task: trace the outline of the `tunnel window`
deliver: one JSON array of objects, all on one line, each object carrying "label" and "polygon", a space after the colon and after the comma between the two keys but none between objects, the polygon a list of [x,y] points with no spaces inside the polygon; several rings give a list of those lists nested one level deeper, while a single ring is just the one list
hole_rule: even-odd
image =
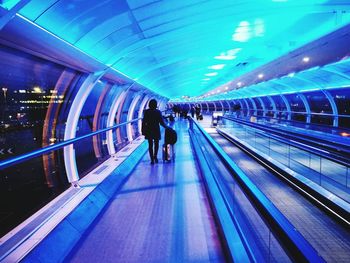
[{"label": "tunnel window", "polygon": [[[75,87],[80,85],[85,79],[86,75],[76,71],[9,47],[0,45],[0,145],[1,151],[0,160],[8,159],[18,155],[24,154],[63,140],[64,128],[70,105],[74,98],[76,91]],[[35,158],[5,169],[0,172],[6,176],[1,177],[0,190],[0,204],[2,211],[6,211],[6,218],[0,218],[0,235],[24,220],[27,215],[36,210],[67,188],[68,184],[64,167],[58,165],[63,159],[62,149],[48,154]]]},{"label": "tunnel window", "polygon": [[231,100],[227,102],[229,102],[230,103],[231,107],[231,111],[234,111],[232,112],[236,111],[236,108],[234,107],[238,107],[234,105],[240,105],[236,102],[238,101]]},{"label": "tunnel window", "polygon": [[145,96],[141,96],[138,102],[139,103],[136,103],[135,109],[133,113],[132,119],[137,119],[138,117],[139,111],[141,106],[141,102],[142,102]]},{"label": "tunnel window", "polygon": [[[141,104],[145,96],[140,96],[137,102],[136,102],[134,110],[133,115],[131,118],[133,120],[138,118],[138,116]],[[141,135],[138,128],[138,122],[135,122],[131,124],[132,130],[132,134],[133,140]]]},{"label": "tunnel window", "polygon": [[222,102],[224,106],[224,110],[225,112],[229,112],[230,110],[230,106],[229,101],[225,101],[227,100],[223,101]]},{"label": "tunnel window", "polygon": [[332,110],[330,103],[325,94],[320,91],[317,91],[313,92],[305,93],[305,95],[307,99],[310,106],[311,113],[311,122],[317,124],[319,124],[332,125],[333,121]]},{"label": "tunnel window", "polygon": [[239,114],[242,116],[247,116],[248,112],[247,106],[245,102],[244,103],[243,99],[238,99],[240,100],[235,100],[236,104],[235,105],[235,109],[238,109]]},{"label": "tunnel window", "polygon": [[291,108],[292,116],[292,120],[305,122],[306,120],[306,111],[305,106],[303,102],[298,94],[287,94],[285,96],[289,103]]},{"label": "tunnel window", "polygon": [[215,111],[215,106],[213,102],[208,102],[209,107],[209,111],[211,112]]},{"label": "tunnel window", "polygon": [[246,98],[245,100],[248,104],[249,108],[249,112],[248,115],[254,115],[255,110],[253,104],[249,98]]},{"label": "tunnel window", "polygon": [[[127,95],[123,103],[122,104],[120,109],[118,109],[117,118],[117,123],[123,123],[127,121],[127,117],[130,106],[133,100],[136,95],[136,91],[130,90]],[[116,149],[117,151],[124,147],[124,146],[128,144],[128,140],[126,126],[122,126],[122,127],[117,129],[117,133],[119,133]],[[137,125],[136,123],[133,125]],[[158,103],[159,105],[159,100]],[[148,109],[148,104],[147,107]]]},{"label": "tunnel window", "polygon": [[[108,89],[109,85],[106,85],[106,82],[98,81],[90,93],[82,109],[79,119],[76,135],[78,137],[83,135],[88,134],[94,131],[93,126],[94,117],[96,108],[99,103],[100,96],[104,93],[105,89]],[[80,177],[84,176],[84,172],[88,170],[93,166],[99,163],[99,161],[94,151],[93,144],[93,137],[90,137],[75,144],[74,149],[75,147],[77,166]],[[100,144],[100,142],[97,143]]]},{"label": "tunnel window", "polygon": [[329,91],[335,102],[338,110],[339,117],[338,122],[339,127],[350,128],[350,88],[344,88],[340,89],[330,90]]},{"label": "tunnel window", "polygon": [[[121,93],[123,89],[126,89],[126,86],[120,85],[116,85],[116,84],[112,86],[111,87],[105,97],[103,107],[100,118],[100,128],[106,128],[107,126],[111,126],[115,125],[115,123],[111,124],[108,124],[107,122],[111,109],[113,105],[116,101],[115,101]],[[100,140],[101,145],[100,145],[102,153],[102,156],[107,156],[108,154],[108,150],[106,140],[107,142],[107,136],[106,138],[107,133],[104,133],[98,136],[100,136]],[[116,138],[115,133],[113,133],[114,138],[113,139],[115,142]]]},{"label": "tunnel window", "polygon": [[254,101],[256,105],[257,109],[257,116],[263,116],[263,108],[261,104],[259,99],[257,98],[252,98]]},{"label": "tunnel window", "polygon": [[261,97],[262,100],[265,106],[266,114],[266,116],[271,117],[273,117],[274,116],[273,105],[271,101],[266,97]]},{"label": "tunnel window", "polygon": [[223,109],[223,108],[220,102],[219,101],[215,101],[217,102],[214,102],[216,106],[216,110],[218,111],[222,111]]},{"label": "tunnel window", "polygon": [[274,100],[276,106],[277,114],[277,118],[283,119],[287,119],[287,111],[286,106],[281,96],[277,95],[278,96],[274,96],[270,97]]}]

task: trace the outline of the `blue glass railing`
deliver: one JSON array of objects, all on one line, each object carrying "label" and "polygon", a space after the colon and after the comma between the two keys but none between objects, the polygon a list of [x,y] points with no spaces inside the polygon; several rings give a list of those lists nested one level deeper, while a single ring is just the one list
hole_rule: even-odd
[{"label": "blue glass railing", "polygon": [[349,203],[350,201],[350,166],[348,162],[330,155],[330,153],[316,147],[310,146],[291,140],[273,135],[270,132],[262,131],[258,129],[236,121],[234,119],[223,117],[221,122],[217,127],[222,131],[233,136],[242,142],[246,144],[249,149],[253,149],[282,165],[297,173],[302,175],[309,180]]},{"label": "blue glass railing", "polygon": [[77,166],[79,177],[82,178],[109,157],[109,153],[107,147],[105,134],[113,131],[113,135],[110,143],[115,145],[116,151],[120,150],[125,139],[122,137],[120,142],[114,132],[120,129],[126,129],[127,125],[131,125],[133,131],[132,138],[138,137],[138,121],[141,119],[135,119],[130,121],[122,123],[109,127],[65,141],[56,143],[36,150],[32,150],[24,153],[28,143],[26,140],[32,140],[35,135],[27,131],[21,132],[19,136],[13,137],[16,147],[13,154],[21,150],[23,154],[20,154],[12,158],[0,161],[0,236],[5,234],[37,211],[68,188],[70,184],[68,180],[64,162],[64,155],[63,150],[65,146],[74,145]]},{"label": "blue glass railing", "polygon": [[136,122],[143,118],[138,118],[133,120],[122,123],[109,127],[100,130],[81,136],[68,140],[48,146],[16,157],[5,160],[1,162],[0,163],[0,170],[8,167],[25,161],[42,155],[62,148],[69,145],[83,140],[87,138],[91,137],[104,133],[108,131],[115,130],[119,128],[128,124]]}]

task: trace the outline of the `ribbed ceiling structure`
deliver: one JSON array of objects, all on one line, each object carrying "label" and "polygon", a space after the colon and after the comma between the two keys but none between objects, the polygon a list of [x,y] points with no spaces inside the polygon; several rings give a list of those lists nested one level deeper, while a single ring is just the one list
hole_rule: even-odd
[{"label": "ribbed ceiling structure", "polygon": [[224,92],[220,94],[214,94],[202,100],[210,100],[208,101],[219,100],[236,99],[284,94],[303,92],[318,90],[323,90],[346,87],[349,87],[350,79],[350,59],[346,59],[323,67],[316,67],[300,72],[287,75],[277,79],[273,79],[266,82],[262,82],[243,88],[237,89],[232,91]]},{"label": "ribbed ceiling structure", "polygon": [[[295,49],[343,26],[350,22],[350,14],[343,11],[349,8],[348,1],[335,0],[183,0],[47,0],[33,0],[20,10],[19,14],[98,60],[108,67],[112,67],[157,93],[171,99],[199,96],[227,82],[261,66]],[[12,5],[17,1],[5,1],[4,7]]]}]

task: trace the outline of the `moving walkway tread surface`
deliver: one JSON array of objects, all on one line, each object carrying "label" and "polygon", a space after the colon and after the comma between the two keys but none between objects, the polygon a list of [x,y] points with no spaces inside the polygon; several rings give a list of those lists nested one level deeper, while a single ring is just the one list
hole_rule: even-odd
[{"label": "moving walkway tread surface", "polygon": [[219,237],[201,179],[192,152],[187,131],[187,122],[178,122],[175,127],[179,135],[175,150],[176,154],[176,162],[151,164],[147,153],[123,186],[116,194],[114,198],[90,230],[64,261],[69,262],[96,262],[226,262]]},{"label": "moving walkway tread surface", "polygon": [[350,262],[350,231],[345,227],[332,220],[326,213],[322,211],[269,171],[252,158],[216,132],[214,129],[210,129],[209,133],[215,140],[229,155],[238,165],[243,171],[256,185],[274,204],[306,239],[318,252],[327,262]]}]

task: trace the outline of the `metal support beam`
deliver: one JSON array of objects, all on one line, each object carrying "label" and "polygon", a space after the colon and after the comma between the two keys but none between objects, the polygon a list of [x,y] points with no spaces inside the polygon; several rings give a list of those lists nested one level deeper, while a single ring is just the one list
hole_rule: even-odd
[{"label": "metal support beam", "polygon": [[267,112],[266,107],[261,97],[257,97],[257,98],[259,101],[263,110],[263,117],[266,117]]},{"label": "metal support beam", "polygon": [[[115,118],[119,107],[122,101],[124,101],[125,98],[129,90],[129,88],[133,85],[131,85],[125,90],[121,90],[121,91],[118,95],[115,100],[112,104],[107,118],[107,127],[113,126],[115,123]],[[111,130],[106,133],[106,139],[109,156],[115,154],[115,147],[114,143],[113,134],[114,131]]]},{"label": "metal support beam", "polygon": [[224,114],[225,111],[224,106],[221,100],[219,100],[219,102],[221,106],[222,110],[221,110]]},{"label": "metal support beam", "polygon": [[275,103],[271,96],[266,96],[269,100],[271,103],[273,108],[274,114],[273,118],[277,118],[277,108]]},{"label": "metal support beam", "polygon": [[[98,75],[90,74],[82,84],[80,88],[73,101],[69,111],[66,124],[64,136],[64,140],[72,139],[76,137],[76,132],[81,111],[90,93],[99,79],[103,76],[103,73]],[[74,184],[80,179],[78,173],[75,155],[74,145],[72,144],[64,147],[64,159],[67,177],[69,182]]]},{"label": "metal support beam", "polygon": [[227,102],[228,107],[228,111],[231,112],[231,106],[228,100],[225,100],[226,104]]},{"label": "metal support beam", "polygon": [[[131,121],[133,118],[134,113],[135,109],[135,108],[141,97],[141,94],[137,94],[133,99],[130,105],[127,117],[127,121]],[[129,142],[131,142],[133,141],[132,130],[132,125],[134,124],[129,123],[126,128],[127,132],[127,137]]]},{"label": "metal support beam", "polygon": [[209,111],[209,106],[208,102],[205,102],[207,107],[207,114]]},{"label": "metal support beam", "polygon": [[285,96],[281,94],[280,95],[280,96],[284,102],[287,110],[287,120],[291,120],[291,108],[289,102]]},{"label": "metal support beam", "polygon": [[241,99],[243,100],[246,106],[247,110],[247,116],[251,115],[250,114],[250,109],[249,104],[246,99],[246,98]]},{"label": "metal support beam", "polygon": [[253,115],[257,115],[257,107],[255,101],[254,102],[253,98],[249,98],[249,99],[251,102],[253,106],[254,110],[254,111]]},{"label": "metal support beam", "polygon": [[338,115],[339,114],[338,111],[336,103],[335,103],[334,99],[330,93],[326,90],[321,90],[324,94],[330,103],[332,109],[333,115],[333,125],[334,127],[338,127],[339,118]]},{"label": "metal support beam", "polygon": [[[147,95],[146,94],[144,98],[143,98],[141,103],[140,106],[138,114],[138,118],[141,118],[143,117],[143,114],[145,109],[147,105],[147,103],[149,100],[149,96]],[[142,121],[141,119],[138,121],[138,125],[139,133],[142,134]]]},{"label": "metal support beam", "polygon": [[297,93],[297,94],[301,99],[304,105],[306,112],[307,116],[306,123],[311,123],[311,110],[309,104],[305,95],[301,93]]},{"label": "metal support beam", "polygon": [[32,0],[21,0],[13,7],[9,10],[1,17],[0,18],[0,30],[15,16],[17,12],[29,2]]}]

